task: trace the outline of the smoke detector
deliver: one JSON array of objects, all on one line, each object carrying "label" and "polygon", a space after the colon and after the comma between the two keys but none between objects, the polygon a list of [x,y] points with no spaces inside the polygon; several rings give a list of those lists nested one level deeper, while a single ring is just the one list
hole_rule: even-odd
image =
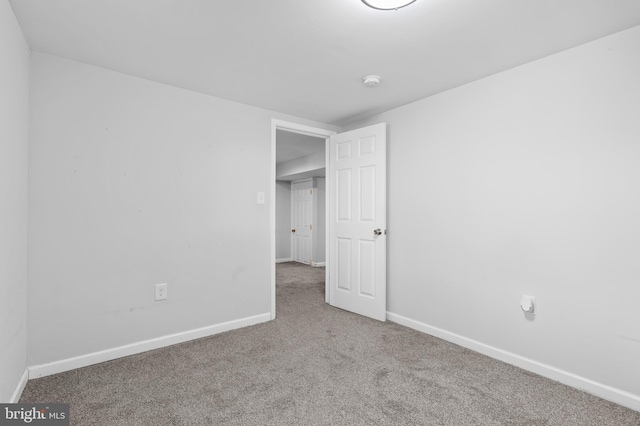
[{"label": "smoke detector", "polygon": [[363,78],[363,83],[366,87],[371,88],[376,86],[380,84],[381,80],[381,77],[376,75],[370,75]]}]

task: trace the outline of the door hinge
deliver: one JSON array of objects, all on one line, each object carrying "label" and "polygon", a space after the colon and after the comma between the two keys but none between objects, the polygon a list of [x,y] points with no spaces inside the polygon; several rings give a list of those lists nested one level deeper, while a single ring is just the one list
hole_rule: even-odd
[{"label": "door hinge", "polygon": [[312,224],[310,224],[310,230],[314,229],[312,228]]},{"label": "door hinge", "polygon": [[310,194],[313,194],[313,190],[311,188],[310,190]]}]

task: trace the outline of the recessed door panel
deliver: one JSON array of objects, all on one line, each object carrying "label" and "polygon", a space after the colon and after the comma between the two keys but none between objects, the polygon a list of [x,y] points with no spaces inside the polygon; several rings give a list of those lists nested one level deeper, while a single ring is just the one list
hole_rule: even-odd
[{"label": "recessed door panel", "polygon": [[368,136],[370,137],[359,138],[359,156],[362,157],[370,155],[375,155],[376,137],[374,136]]},{"label": "recessed door panel", "polygon": [[351,140],[345,140],[338,143],[336,152],[337,154],[336,158],[338,161],[351,158],[352,142]]},{"label": "recessed door panel", "polygon": [[375,241],[369,240],[361,240],[359,243],[359,274],[359,287],[360,295],[365,296],[375,297],[375,284],[376,280],[375,265]]},{"label": "recessed door panel", "polygon": [[337,220],[343,222],[347,222],[351,221],[352,193],[352,183],[351,179],[352,169],[344,169],[342,170],[338,170],[336,174],[336,198]]},{"label": "recessed door panel", "polygon": [[360,167],[359,172],[359,197],[360,195],[359,204],[359,221],[364,222],[375,223],[375,211],[376,207],[375,196],[376,183],[375,178],[376,172],[375,165]]},{"label": "recessed door panel", "polygon": [[351,289],[351,240],[346,238],[337,238],[337,245],[336,249],[338,262],[337,263],[337,287],[340,289],[350,291]]}]

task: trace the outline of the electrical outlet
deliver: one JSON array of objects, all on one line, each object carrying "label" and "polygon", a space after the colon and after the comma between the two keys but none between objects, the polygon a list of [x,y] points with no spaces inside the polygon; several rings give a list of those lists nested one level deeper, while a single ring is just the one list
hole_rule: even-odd
[{"label": "electrical outlet", "polygon": [[166,283],[162,283],[160,284],[155,284],[155,301],[166,300],[167,298],[167,285]]}]

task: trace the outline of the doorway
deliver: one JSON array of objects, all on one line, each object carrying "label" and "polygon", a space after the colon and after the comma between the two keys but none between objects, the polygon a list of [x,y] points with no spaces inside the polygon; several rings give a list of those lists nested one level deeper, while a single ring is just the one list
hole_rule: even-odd
[{"label": "doorway", "polygon": [[326,220],[325,225],[329,231],[325,244],[326,267],[325,272],[325,302],[336,307],[381,321],[386,321],[386,294],[387,290],[386,261],[387,232],[386,227],[386,155],[387,123],[379,123],[337,134],[331,131],[281,121],[273,119],[272,123],[271,202],[271,319],[276,317],[275,215],[276,143],[278,130],[324,139],[327,186]]},{"label": "doorway", "polygon": [[[271,220],[271,319],[275,319],[276,313],[276,260],[281,258],[276,257],[276,253],[282,257],[282,252],[277,253],[277,242],[281,245],[284,240],[282,229],[283,221],[280,221],[280,226],[276,226],[278,219],[276,212],[276,207],[278,203],[278,194],[282,194],[288,184],[282,182],[313,178],[324,177],[319,175],[321,168],[323,174],[327,161],[328,151],[327,138],[336,133],[329,130],[272,119],[271,190],[270,216]],[[286,162],[281,154],[278,162],[278,155],[283,153],[278,151],[278,141],[283,142],[289,140],[303,141],[298,145],[290,145],[287,154],[290,158]],[[311,151],[305,151],[302,147],[305,143],[314,143],[322,145],[319,150]],[[325,252],[324,258],[328,260],[327,252],[326,237],[322,237],[321,249]],[[325,279],[325,301],[329,301],[328,279]],[[327,207],[325,202],[324,208],[325,218],[320,226],[326,230]],[[291,230],[296,228],[290,228],[289,233],[290,247],[293,247],[293,239]],[[296,148],[302,152],[297,161],[292,161],[296,158],[295,153]],[[325,272],[326,278],[328,278],[329,265],[327,261]],[[293,252],[290,259],[293,260]]]}]

